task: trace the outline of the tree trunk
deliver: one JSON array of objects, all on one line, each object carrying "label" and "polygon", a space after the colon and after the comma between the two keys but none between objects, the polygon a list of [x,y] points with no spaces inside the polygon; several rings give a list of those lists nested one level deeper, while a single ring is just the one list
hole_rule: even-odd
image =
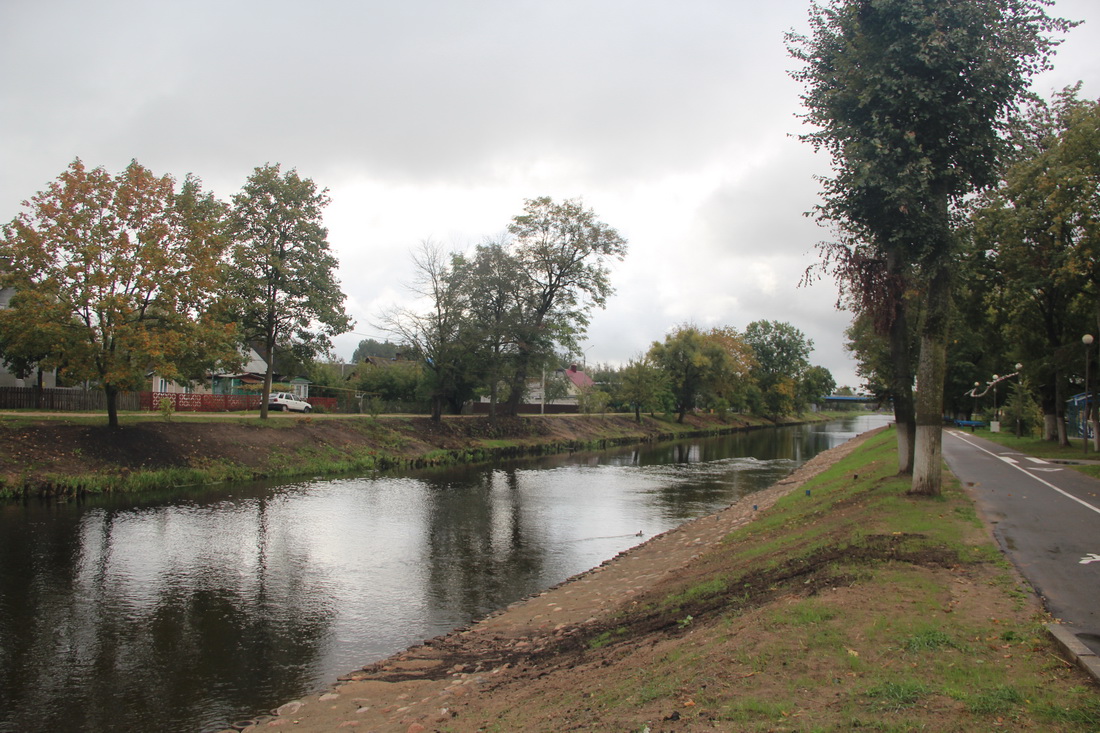
[{"label": "tree trunk", "polygon": [[1055,408],[1057,431],[1057,438],[1059,446],[1068,447],[1070,444],[1067,431],[1065,405],[1066,404],[1065,381],[1060,373],[1056,371],[1055,380]]},{"label": "tree trunk", "polygon": [[118,415],[118,389],[113,385],[107,383],[104,387],[108,417],[108,425],[110,429],[119,429],[120,425]]},{"label": "tree trunk", "polygon": [[1040,399],[1044,417],[1043,430],[1043,440],[1053,442],[1058,439],[1058,416],[1056,408],[1056,401],[1057,397],[1055,385],[1057,378],[1057,373],[1048,382],[1040,385]]},{"label": "tree trunk", "polygon": [[911,360],[907,309],[903,301],[898,303],[889,335],[892,366],[892,383],[890,387],[893,399],[897,436],[898,473],[904,475],[912,474],[915,446],[916,417],[913,397]]},{"label": "tree trunk", "polygon": [[496,376],[495,375],[491,377],[490,384],[490,401],[488,411],[490,422],[495,424],[497,416],[497,406],[499,386]]},{"label": "tree trunk", "polygon": [[268,419],[269,415],[269,400],[273,379],[273,349],[269,347],[267,350],[267,362],[261,395],[260,414],[260,419]]},{"label": "tree trunk", "polygon": [[519,364],[512,381],[509,397],[504,406],[503,413],[507,416],[518,416],[519,406],[522,401],[526,391],[526,382],[528,370],[527,360],[525,356],[521,356],[522,363]]},{"label": "tree trunk", "polygon": [[946,349],[951,303],[951,279],[946,253],[932,265],[934,269],[927,281],[927,298],[921,333],[921,347],[917,378],[915,447],[911,493],[923,495],[940,495],[942,479],[942,438],[944,381],[946,369]]}]

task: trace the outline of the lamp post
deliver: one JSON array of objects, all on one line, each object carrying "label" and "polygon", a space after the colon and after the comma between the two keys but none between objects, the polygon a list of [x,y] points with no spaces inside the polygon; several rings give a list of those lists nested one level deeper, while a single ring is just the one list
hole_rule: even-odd
[{"label": "lamp post", "polygon": [[993,374],[991,383],[993,390],[993,416],[991,422],[991,432],[1000,432],[1000,424],[997,406],[997,383],[1000,375]]},{"label": "lamp post", "polygon": [[1085,348],[1085,380],[1084,403],[1084,410],[1082,424],[1082,431],[1085,456],[1088,454],[1088,428],[1089,406],[1089,373],[1090,347],[1093,342],[1094,338],[1091,334],[1084,334],[1081,340]]},{"label": "lamp post", "polygon": [[1019,439],[1022,435],[1021,425],[1022,419],[1022,381],[1020,373],[1023,367],[1022,362],[1015,365],[1017,380],[1016,411],[1016,437]]},{"label": "lamp post", "polygon": [[973,409],[971,419],[974,420],[978,419],[977,416],[977,412],[978,390],[980,386],[980,383],[976,381],[974,384],[973,389],[971,393],[973,398]]}]

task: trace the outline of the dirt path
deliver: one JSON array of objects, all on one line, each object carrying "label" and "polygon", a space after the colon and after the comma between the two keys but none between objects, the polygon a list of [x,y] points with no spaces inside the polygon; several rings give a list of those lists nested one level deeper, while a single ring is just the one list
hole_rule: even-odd
[{"label": "dirt path", "polygon": [[581,641],[595,624],[680,570],[735,529],[751,521],[757,513],[851,452],[870,432],[816,457],[785,479],[710,516],[694,520],[644,542],[596,568],[529,599],[518,602],[468,628],[424,643],[343,678],[339,684],[324,694],[308,696],[281,706],[272,717],[235,725],[237,731],[287,727],[297,731],[328,731],[346,729],[411,732],[462,729],[463,714],[477,709],[482,695],[492,688],[493,704],[502,705],[501,695],[508,695],[508,677],[539,675],[538,666],[562,648]]}]

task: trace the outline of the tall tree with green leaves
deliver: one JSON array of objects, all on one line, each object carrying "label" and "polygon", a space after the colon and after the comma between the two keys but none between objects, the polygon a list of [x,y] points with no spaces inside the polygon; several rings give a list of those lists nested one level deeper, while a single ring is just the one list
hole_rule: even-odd
[{"label": "tall tree with green leaves", "polygon": [[1048,34],[1068,29],[1073,24],[1046,15],[1050,0],[829,0],[811,7],[811,35],[788,35],[789,52],[805,65],[793,75],[804,84],[805,120],[818,129],[802,138],[831,154],[835,173],[824,181],[824,203],[816,209],[820,220],[838,227],[849,242],[868,249],[862,276],[884,283],[889,308],[901,302],[908,289],[922,292],[915,445],[912,486],[914,493],[936,494],[940,492],[943,390],[952,287],[952,267],[961,247],[956,228],[965,197],[996,183],[997,163],[1006,148],[1004,136],[1012,111],[1025,96],[1030,77],[1047,67],[1056,42]]},{"label": "tall tree with green leaves", "polygon": [[626,366],[619,373],[620,382],[616,391],[616,395],[620,401],[628,405],[634,410],[636,422],[641,423],[641,411],[646,410],[652,411],[657,408],[668,390],[666,380],[663,374],[646,354],[630,360]]},{"label": "tall tree with green leaves", "polygon": [[478,246],[470,258],[460,257],[456,259],[459,276],[468,295],[467,302],[468,336],[476,345],[476,360],[481,366],[481,374],[490,398],[489,409],[490,418],[495,420],[501,385],[513,369],[518,355],[525,293],[522,287],[526,280],[522,278],[519,262],[505,242],[488,241]]},{"label": "tall tree with green leaves", "polygon": [[1002,184],[983,197],[971,218],[986,304],[1005,320],[1000,329],[1011,334],[1016,352],[1007,362],[1026,361],[1030,372],[1039,375],[1046,436],[1068,445],[1065,424],[1067,374],[1079,370],[1081,334],[1100,327],[1100,181],[1100,103],[1078,100],[1076,87],[1059,93],[1051,105],[1037,99],[1015,127],[1013,163],[1005,169]]},{"label": "tall tree with green leaves", "polygon": [[202,189],[198,179],[189,176],[178,191],[171,176],[157,176],[135,161],[114,177],[100,166],[90,170],[78,158],[50,186],[25,204],[25,210],[4,228],[0,246],[0,284],[16,289],[8,308],[0,312],[0,339],[6,358],[33,358],[41,364],[58,367],[69,380],[96,382],[106,394],[109,427],[118,428],[118,392],[142,388],[149,370],[169,379],[184,380],[199,378],[216,365],[237,362],[234,329],[209,315],[219,291],[219,265],[226,246],[224,235],[224,205]]},{"label": "tall tree with green leaves", "polygon": [[557,203],[548,196],[527,200],[523,213],[514,218],[508,230],[513,239],[509,248],[518,265],[518,300],[515,322],[515,355],[511,377],[511,392],[504,412],[515,415],[524,392],[527,378],[554,355],[555,347],[576,353],[578,340],[585,334],[592,308],[602,308],[611,292],[609,261],[623,259],[627,250],[627,242],[615,229],[597,219],[595,213],[576,199]]},{"label": "tall tree with green leaves", "polygon": [[339,263],[330,249],[321,213],[330,200],[326,190],[320,190],[310,178],[302,178],[294,168],[284,174],[277,163],[256,167],[239,193],[234,196],[230,218],[232,245],[232,264],[228,271],[229,292],[242,334],[248,342],[257,344],[267,364],[261,402],[261,418],[267,418],[276,350],[293,348],[302,356],[321,354],[331,348],[331,337],[350,330],[352,323],[343,306],[345,297],[334,275]]},{"label": "tall tree with green leaves", "polygon": [[830,371],[823,366],[815,365],[809,367],[803,374],[798,386],[798,404],[803,407],[822,403],[822,398],[830,396],[836,388],[836,382]]},{"label": "tall tree with green leaves", "polygon": [[760,320],[749,323],[744,332],[744,339],[752,349],[755,363],[752,373],[761,391],[766,412],[773,420],[800,411],[800,385],[810,365],[808,358],[814,344],[800,330],[785,322]]}]

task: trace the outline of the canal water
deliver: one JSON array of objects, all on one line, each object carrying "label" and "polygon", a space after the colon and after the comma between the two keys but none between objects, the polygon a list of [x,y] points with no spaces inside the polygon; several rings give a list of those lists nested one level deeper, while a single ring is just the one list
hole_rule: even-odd
[{"label": "canal water", "polygon": [[196,494],[94,499],[79,502],[0,505],[0,732],[78,730],[90,733],[125,730],[216,731],[334,682],[338,676],[459,626],[592,567],[642,541],[770,485],[819,452],[888,421],[887,416],[864,416],[835,422],[533,460],[390,475],[223,487]]}]

